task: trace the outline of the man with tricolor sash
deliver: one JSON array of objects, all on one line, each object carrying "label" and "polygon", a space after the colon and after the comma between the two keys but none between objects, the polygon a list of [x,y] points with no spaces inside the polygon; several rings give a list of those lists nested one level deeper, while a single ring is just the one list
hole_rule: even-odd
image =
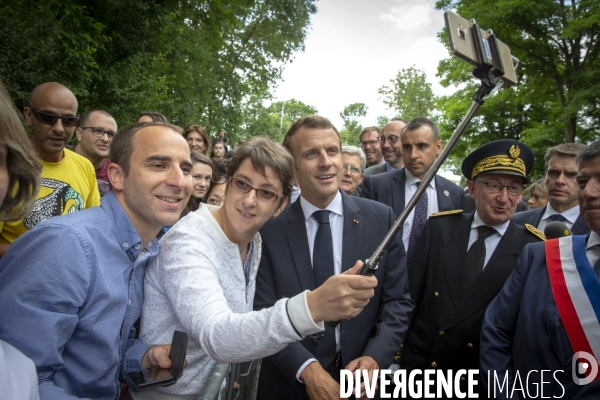
[{"label": "man with tricolor sash", "polygon": [[[496,392],[496,398],[558,398],[571,399],[588,384],[599,378],[598,361],[600,350],[600,235],[600,141],[596,141],[578,153],[577,195],[580,211],[591,231],[588,235],[568,236],[526,246],[521,254],[515,270],[500,293],[487,310],[481,336],[481,354],[482,380],[492,393]],[[505,384],[500,394],[498,382],[506,378]]]}]

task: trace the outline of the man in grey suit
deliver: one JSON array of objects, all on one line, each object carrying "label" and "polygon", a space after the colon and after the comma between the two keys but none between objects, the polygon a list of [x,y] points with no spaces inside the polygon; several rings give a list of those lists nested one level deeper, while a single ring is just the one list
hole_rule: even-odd
[{"label": "man in grey suit", "polygon": [[402,145],[400,138],[403,129],[407,123],[403,120],[399,118],[395,118],[384,126],[380,136],[380,140],[383,157],[386,162],[385,163],[369,167],[364,172],[365,177],[402,168],[404,165],[402,151]]},{"label": "man in grey suit", "polygon": [[[339,189],[342,176],[341,142],[339,134],[329,120],[318,116],[308,116],[297,121],[286,134],[283,143],[293,156],[296,181],[302,190],[300,198],[262,228],[260,232],[263,241],[261,262],[256,281],[255,310],[273,305],[279,298],[318,287],[323,278],[346,270],[360,260],[370,257],[394,222],[395,217],[391,207],[368,200],[348,195]],[[340,399],[340,368],[368,371],[370,377],[375,370],[388,367],[406,332],[409,313],[413,307],[407,284],[406,259],[400,235],[396,235],[379,263],[375,276],[378,284],[369,303],[357,317],[343,321],[336,327],[327,326],[323,337],[306,338],[263,360],[261,369],[258,393],[258,399]]]},{"label": "man in grey suit", "polygon": [[[409,122],[403,130],[401,136],[403,155],[405,166],[398,170],[367,177],[363,182],[362,197],[375,200],[392,207],[395,214],[399,215],[418,187],[442,149],[442,143],[437,125],[431,120],[420,117]],[[428,216],[434,212],[462,209],[464,201],[464,191],[459,187],[441,176],[436,176],[403,225],[403,240],[409,262],[415,246]],[[415,220],[415,213],[420,217]]]},{"label": "man in grey suit", "polygon": [[578,171],[576,156],[586,146],[580,143],[565,143],[548,149],[545,156],[546,174],[546,183],[548,188],[549,200],[545,207],[516,213],[511,220],[520,225],[531,224],[542,232],[549,222],[556,221],[562,221],[575,235],[588,234],[590,230],[580,213],[577,198],[577,185],[576,178]]}]

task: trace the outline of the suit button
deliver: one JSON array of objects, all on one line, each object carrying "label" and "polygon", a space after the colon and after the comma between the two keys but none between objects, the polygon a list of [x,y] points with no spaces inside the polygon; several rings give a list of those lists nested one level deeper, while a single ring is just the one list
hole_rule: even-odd
[{"label": "suit button", "polygon": [[437,363],[435,361],[431,363],[431,367],[436,368],[437,367]]},{"label": "suit button", "polygon": [[445,330],[444,332],[443,330],[439,332],[440,337],[441,336],[445,335]]},{"label": "suit button", "polygon": [[473,348],[474,347],[472,343],[467,343],[467,347],[469,348]]},{"label": "suit button", "polygon": [[435,298],[439,297],[439,293],[437,292],[435,292],[434,295]]},{"label": "suit button", "polygon": [[568,374],[565,373],[561,373],[559,379],[562,383],[568,383],[571,379]]}]

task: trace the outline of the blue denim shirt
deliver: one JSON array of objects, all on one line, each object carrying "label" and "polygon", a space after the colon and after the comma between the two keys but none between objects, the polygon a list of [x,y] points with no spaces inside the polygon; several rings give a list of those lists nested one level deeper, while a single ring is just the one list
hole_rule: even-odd
[{"label": "blue denim shirt", "polygon": [[119,396],[119,379],[128,382],[127,373],[141,370],[140,361],[149,346],[134,338],[133,324],[140,317],[145,268],[149,258],[158,253],[158,244],[155,239],[144,251],[141,247],[141,238],[114,194],[110,192],[102,198],[102,206],[49,219],[37,225],[14,242],[0,262],[0,338],[11,344],[33,360],[37,368],[41,399],[60,399],[87,398],[116,400]]}]

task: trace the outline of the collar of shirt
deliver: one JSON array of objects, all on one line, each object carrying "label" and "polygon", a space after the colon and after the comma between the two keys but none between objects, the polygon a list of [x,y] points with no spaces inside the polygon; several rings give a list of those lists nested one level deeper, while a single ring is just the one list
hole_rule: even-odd
[{"label": "collar of shirt", "polygon": [[595,264],[600,258],[600,236],[596,232],[592,231],[587,241],[586,246],[586,255],[589,262],[593,268]]},{"label": "collar of shirt", "polygon": [[600,246],[600,237],[596,232],[592,231],[590,235],[586,244],[586,250],[597,249],[599,248],[594,246]]},{"label": "collar of shirt", "polygon": [[[510,220],[504,223],[499,225],[491,226],[489,226],[493,228],[501,235],[499,236],[503,236],[507,229],[510,222]],[[477,212],[475,212],[474,217],[474,218],[471,225],[471,229],[477,228],[480,226],[485,225],[479,216]]]},{"label": "collar of shirt", "polygon": [[[343,206],[342,197],[338,189],[338,191],[335,197],[331,202],[325,209],[339,215],[339,216],[343,216]],[[300,203],[304,214],[305,220],[309,219],[315,211],[322,210],[309,202],[301,195],[300,198]]]},{"label": "collar of shirt", "polygon": [[[421,180],[412,174],[408,169],[404,167],[406,179],[405,180],[405,186],[409,186],[421,182]],[[435,190],[435,179],[432,179],[429,185],[430,188]]]},{"label": "collar of shirt", "polygon": [[[569,223],[574,224],[580,214],[579,205],[567,210],[560,214],[566,219]],[[551,206],[548,202],[544,215],[542,216],[542,220],[549,220],[550,217],[555,214],[558,214]]]},{"label": "collar of shirt", "polygon": [[[141,248],[142,240],[132,222],[113,192],[111,191],[102,198],[101,206],[113,222],[116,229],[116,234],[122,250],[128,254],[129,258],[133,261],[144,249]],[[153,239],[149,244],[145,250],[152,256],[158,253],[159,246],[157,240]]]}]

